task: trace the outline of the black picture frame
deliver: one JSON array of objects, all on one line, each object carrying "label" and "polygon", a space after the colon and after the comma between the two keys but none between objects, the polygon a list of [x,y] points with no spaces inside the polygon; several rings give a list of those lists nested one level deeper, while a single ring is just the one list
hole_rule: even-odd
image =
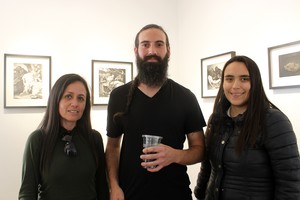
[{"label": "black picture frame", "polygon": [[47,102],[50,91],[51,83],[51,56],[28,55],[10,54],[4,54],[4,107],[7,108],[45,107],[47,106]]},{"label": "black picture frame", "polygon": [[300,87],[300,41],[296,41],[271,47],[268,48],[268,55],[269,75],[269,89],[291,88]]},{"label": "black picture frame", "polygon": [[131,62],[116,61],[96,60],[92,60],[92,105],[107,105],[111,91],[117,87],[127,83],[132,80],[133,74],[133,63]]}]

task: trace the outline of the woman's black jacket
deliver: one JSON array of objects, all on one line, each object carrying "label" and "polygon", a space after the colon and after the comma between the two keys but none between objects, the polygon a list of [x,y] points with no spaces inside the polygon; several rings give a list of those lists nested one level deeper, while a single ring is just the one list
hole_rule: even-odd
[{"label": "woman's black jacket", "polygon": [[[269,109],[266,114],[266,136],[264,140],[260,140],[253,148],[246,148],[239,157],[235,149],[235,143],[240,132],[240,128],[243,124],[243,116],[239,116],[234,119],[227,117],[221,134],[212,134],[207,150],[206,159],[202,162],[196,186],[194,192],[197,199],[204,200],[286,200],[300,200],[300,164],[299,153],[297,145],[297,140],[291,124],[287,117],[280,111],[276,109]],[[209,124],[208,128],[215,125]]]}]

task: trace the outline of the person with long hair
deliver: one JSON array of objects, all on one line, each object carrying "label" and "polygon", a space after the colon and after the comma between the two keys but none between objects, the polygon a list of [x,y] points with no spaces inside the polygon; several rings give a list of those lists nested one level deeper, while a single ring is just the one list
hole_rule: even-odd
[{"label": "person with long hair", "polygon": [[[108,107],[107,132],[108,139],[106,149],[106,155],[111,193],[111,200],[164,200],[168,199],[177,200],[192,200],[192,192],[189,186],[190,182],[188,177],[186,165],[194,164],[202,160],[204,152],[204,137],[203,128],[206,124],[199,105],[195,96],[191,91],[172,80],[167,78],[168,64],[170,53],[170,46],[168,36],[161,26],[154,24],[149,24],[142,28],[136,35],[134,53],[135,51],[138,74],[133,81],[117,88],[113,90],[110,96]],[[163,137],[162,144],[153,147],[143,148],[142,134],[156,135]],[[187,138],[188,142],[188,148],[184,149],[184,143]],[[150,162],[145,162],[145,160],[154,160]]]},{"label": "person with long hair", "polygon": [[49,95],[46,111],[44,117],[39,126],[34,132],[29,135],[25,148],[23,159],[22,180],[19,195],[19,200],[87,200],[109,200],[109,195],[103,141],[100,133],[92,128],[90,115],[91,109],[90,92],[86,81],[80,76],[76,74],[67,74],[60,77],[55,83]]},{"label": "person with long hair", "polygon": [[297,141],[292,125],[287,116],[274,105],[267,97],[264,90],[259,69],[256,63],[248,57],[244,56],[234,56],[225,63],[222,73],[221,85],[217,94],[214,105],[213,112],[210,116],[205,134],[206,142],[206,154],[198,176],[197,184],[194,190],[195,196],[200,200],[262,200],[287,199],[300,200],[300,162]]}]

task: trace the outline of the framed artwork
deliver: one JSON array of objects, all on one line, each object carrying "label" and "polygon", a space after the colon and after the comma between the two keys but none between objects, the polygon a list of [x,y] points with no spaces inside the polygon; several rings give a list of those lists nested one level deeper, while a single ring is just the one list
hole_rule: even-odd
[{"label": "framed artwork", "polygon": [[216,97],[218,90],[220,86],[221,80],[222,71],[225,63],[232,57],[236,54],[233,50],[229,52],[225,53],[205,58],[201,59],[201,72],[202,76],[201,80],[202,84],[202,88],[201,94],[202,98],[209,98]]},{"label": "framed artwork", "polygon": [[269,88],[272,89],[281,88],[296,87],[300,87],[300,41],[295,41],[297,42],[293,42],[272,47],[268,48],[269,75]]},{"label": "framed artwork", "polygon": [[133,76],[133,62],[108,61],[96,60],[92,60],[92,101],[93,105],[107,105],[111,91],[115,88],[131,81]]},{"label": "framed artwork", "polygon": [[46,107],[51,85],[50,81],[51,63],[51,57],[49,56],[20,55],[13,54],[4,54],[4,108],[19,107]]}]

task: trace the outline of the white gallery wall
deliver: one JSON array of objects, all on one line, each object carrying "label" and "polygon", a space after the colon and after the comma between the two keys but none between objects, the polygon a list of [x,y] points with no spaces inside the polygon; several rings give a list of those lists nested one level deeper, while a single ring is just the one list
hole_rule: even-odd
[{"label": "white gallery wall", "polygon": [[[17,0],[1,1],[0,12],[0,97],[0,199],[7,200],[17,199],[21,176],[22,155],[28,135],[37,127],[43,116],[45,108],[4,108],[4,53],[51,56],[52,61],[51,70],[51,80],[52,84],[64,73],[80,73],[91,85],[91,60],[127,61],[135,63],[133,51],[133,43],[135,35],[141,27],[149,23],[156,23],[162,25],[169,34],[171,45],[171,57],[169,73],[170,77],[192,90],[196,95],[206,119],[208,119],[212,109],[214,98],[201,98],[201,58],[212,56],[231,51],[249,56],[257,62],[261,70],[266,91],[270,99],[285,112],[292,122],[299,141],[300,137],[300,126],[297,122],[300,111],[299,105],[300,93],[300,88],[288,89],[269,89],[268,66],[268,57],[267,48],[273,46],[300,40],[299,13],[300,2],[296,0],[275,1],[269,0],[262,1],[256,0],[248,1],[230,0],[224,1],[210,0],[155,0],[151,1],[139,0],[113,0],[109,1],[99,0],[29,0],[25,1]],[[106,144],[106,106],[93,106],[92,111],[93,127],[101,132]],[[189,167],[189,173],[191,181],[191,188],[194,187],[200,163]],[[136,71],[134,63],[134,76]]]}]

